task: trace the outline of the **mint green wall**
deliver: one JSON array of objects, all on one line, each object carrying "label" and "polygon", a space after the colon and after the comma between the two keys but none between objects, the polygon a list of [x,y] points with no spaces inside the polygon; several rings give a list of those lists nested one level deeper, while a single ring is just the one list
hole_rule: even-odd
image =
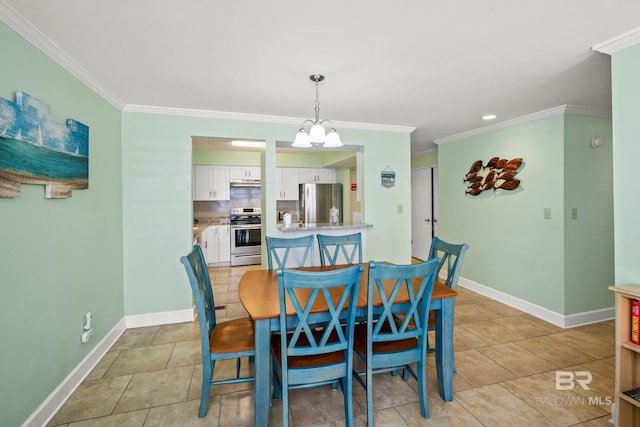
[{"label": "mint green wall", "polygon": [[640,78],[640,45],[636,45],[613,54],[612,59],[612,91],[613,143],[615,250],[615,284],[640,283],[640,263],[637,258],[640,253],[640,199],[638,195],[638,184],[635,176],[638,170],[638,159],[640,159]]},{"label": "mint green wall", "polygon": [[[362,221],[373,225],[373,229],[367,229],[367,257],[371,260],[383,260],[395,263],[411,263],[411,176],[410,153],[410,135],[404,135],[378,132],[364,132],[366,143],[362,154],[363,162],[361,201]],[[395,171],[395,186],[390,188],[381,187],[381,172],[388,168]],[[347,138],[342,136],[345,132],[341,132],[341,137],[344,142]],[[397,213],[400,206],[403,213]]]},{"label": "mint green wall", "polygon": [[260,152],[233,151],[209,150],[195,149],[192,153],[192,160],[193,164],[203,164],[230,165],[253,166],[260,166],[261,162]]},{"label": "mint green wall", "polygon": [[[21,192],[16,198],[0,199],[0,325],[0,379],[0,426],[20,426],[123,316],[122,281],[122,213],[121,188],[120,112],[7,27],[0,21],[0,49],[3,59],[0,68],[0,97],[15,101],[15,91],[24,91],[50,105],[53,119],[60,121],[71,117],[89,126],[89,190],[74,190],[71,199],[45,200],[42,185],[23,185]],[[94,333],[90,343],[80,344],[84,312],[91,310],[94,315]]]},{"label": "mint green wall", "polygon": [[[462,277],[560,313],[564,313],[564,300],[563,283],[564,279],[563,196],[563,153],[564,121],[562,116],[555,116],[439,145],[438,159],[440,236],[445,240],[470,243],[463,268]],[[509,192],[485,192],[475,197],[465,194],[462,180],[474,160],[481,160],[485,163],[494,156],[511,159],[522,156],[524,163],[518,173],[522,188]],[[543,220],[543,208],[551,208],[552,220]]]},{"label": "mint green wall", "polygon": [[[565,251],[565,315],[614,306],[614,295],[606,288],[614,283],[613,220],[613,187],[611,119],[607,118],[568,114],[565,117],[564,197]],[[594,136],[601,136],[605,142],[602,147],[596,149],[592,148],[591,141]],[[572,208],[577,208],[577,219],[572,219]]]},{"label": "mint green wall", "polygon": [[438,151],[434,150],[418,156],[412,157],[411,162],[411,168],[414,169],[428,167],[437,166],[438,162]]},{"label": "mint green wall", "polygon": [[[231,120],[132,113],[123,113],[123,187],[124,287],[125,314],[129,315],[185,309],[191,304],[190,290],[178,258],[189,250],[192,242],[191,191],[191,135],[266,140],[266,148],[261,158],[263,167],[262,188],[265,195],[275,195],[276,141],[290,139],[297,130],[296,126]],[[386,132],[377,132],[345,129],[340,131],[343,141],[364,147],[364,187],[365,221],[375,226],[367,231],[367,252],[369,256],[394,262],[410,262],[410,156],[409,135]],[[276,206],[274,197],[265,197],[263,203],[265,235],[276,230]],[[397,172],[396,186],[390,190],[380,187],[380,172],[388,165]],[[404,214],[397,214],[396,205],[404,205]]]},{"label": "mint green wall", "polygon": [[[610,120],[605,118],[561,114],[439,145],[438,155],[440,236],[445,240],[462,241],[470,244],[461,275],[465,278],[564,315],[611,307],[614,299],[605,291],[612,279],[613,264],[612,243],[612,181]],[[510,192],[483,193],[475,197],[464,194],[463,177],[475,160],[485,161],[494,156],[508,158],[523,157],[524,163],[517,174],[522,187]],[[604,137],[610,144],[597,150],[591,149],[591,138],[596,135]],[[543,219],[543,208],[551,208],[551,219]],[[573,207],[578,208],[578,220],[569,219]]]}]

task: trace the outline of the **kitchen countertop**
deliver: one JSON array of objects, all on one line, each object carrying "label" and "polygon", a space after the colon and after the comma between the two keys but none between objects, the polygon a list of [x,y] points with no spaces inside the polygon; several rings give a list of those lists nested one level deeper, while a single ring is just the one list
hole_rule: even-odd
[{"label": "kitchen countertop", "polygon": [[221,218],[216,218],[208,220],[199,220],[198,223],[193,225],[193,234],[194,238],[201,234],[208,226],[215,225],[229,225],[229,219],[225,217]]},{"label": "kitchen countertop", "polygon": [[350,229],[354,229],[369,228],[374,226],[372,224],[360,223],[353,224],[349,223],[311,223],[307,224],[303,223],[293,223],[291,227],[285,227],[280,223],[277,227],[279,231],[288,232],[302,231],[321,230],[329,230]]}]

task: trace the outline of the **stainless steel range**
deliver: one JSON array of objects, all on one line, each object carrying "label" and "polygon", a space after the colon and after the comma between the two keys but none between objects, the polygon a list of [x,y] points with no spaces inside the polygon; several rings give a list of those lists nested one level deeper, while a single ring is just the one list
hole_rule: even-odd
[{"label": "stainless steel range", "polygon": [[230,265],[233,266],[257,264],[261,264],[261,246],[262,242],[261,219],[261,208],[254,207],[252,208],[232,208],[230,214],[231,244],[231,256]]}]

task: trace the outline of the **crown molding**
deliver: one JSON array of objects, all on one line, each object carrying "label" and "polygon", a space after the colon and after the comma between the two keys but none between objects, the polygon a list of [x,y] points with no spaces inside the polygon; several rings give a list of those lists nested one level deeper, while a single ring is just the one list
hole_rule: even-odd
[{"label": "crown molding", "polygon": [[632,30],[595,45],[592,46],[592,50],[602,53],[610,55],[619,51],[640,43],[640,27]]},{"label": "crown molding", "polygon": [[124,106],[124,102],[113,94],[92,75],[56,44],[4,1],[0,0],[0,20],[17,33],[67,71],[86,85],[100,96],[119,110]]},{"label": "crown molding", "polygon": [[468,137],[474,136],[501,129],[529,122],[543,118],[549,117],[562,114],[568,114],[583,115],[601,117],[611,117],[610,112],[606,111],[572,105],[563,105],[523,116],[486,126],[474,129],[434,140],[434,144],[438,145]]},{"label": "crown molding", "polygon": [[[226,112],[208,110],[188,109],[129,104],[126,104],[122,110],[124,112],[193,117],[237,120],[248,121],[299,125],[306,119],[292,117]],[[376,131],[383,131],[409,134],[415,130],[416,127],[389,125],[331,121],[336,128],[365,130]]]}]

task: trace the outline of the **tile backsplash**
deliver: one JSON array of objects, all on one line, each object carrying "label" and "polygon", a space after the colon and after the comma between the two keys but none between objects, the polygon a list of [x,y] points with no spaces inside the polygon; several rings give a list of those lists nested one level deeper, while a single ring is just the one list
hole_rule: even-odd
[{"label": "tile backsplash", "polygon": [[221,218],[229,217],[231,208],[240,207],[261,207],[261,189],[253,187],[232,187],[230,191],[230,201],[193,201],[193,216],[200,221],[209,221]]}]

